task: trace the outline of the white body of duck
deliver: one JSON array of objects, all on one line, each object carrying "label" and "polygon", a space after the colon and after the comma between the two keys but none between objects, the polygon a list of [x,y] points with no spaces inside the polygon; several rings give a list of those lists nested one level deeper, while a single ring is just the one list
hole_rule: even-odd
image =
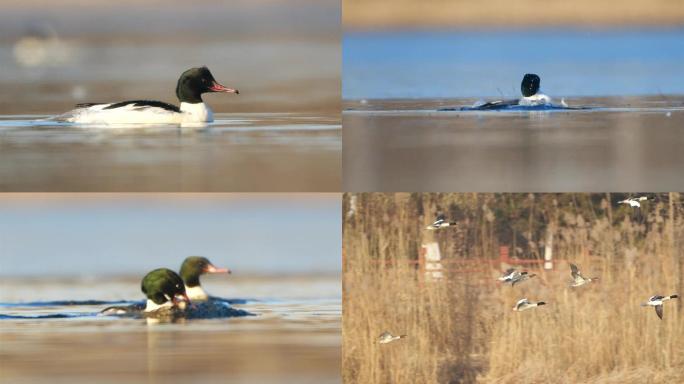
[{"label": "white body of duck", "polygon": [[524,298],[520,300],[519,300],[513,308],[514,311],[523,311],[534,308],[540,306],[545,305],[546,303],[542,301],[536,303],[530,302],[528,299]]},{"label": "white body of duck", "polygon": [[663,316],[663,302],[673,299],[678,298],[678,295],[674,294],[673,295],[665,296],[657,295],[650,297],[646,303],[641,304],[641,306],[654,306],[657,316],[662,320]]},{"label": "white body of duck", "polygon": [[148,100],[132,100],[114,103],[90,103],[78,104],[76,109],[55,117],[50,120],[82,124],[96,124],[100,125],[113,124],[172,124],[189,125],[213,122],[213,112],[202,100],[202,93],[218,92],[240,94],[237,89],[228,88],[216,82],[207,67],[187,69],[179,78],[176,89],[176,95],[181,105],[177,106],[160,101]]},{"label": "white body of duck", "polygon": [[378,338],[378,343],[381,344],[385,344],[407,337],[407,335],[398,335],[396,336],[391,334],[390,332],[386,331],[381,334]]}]

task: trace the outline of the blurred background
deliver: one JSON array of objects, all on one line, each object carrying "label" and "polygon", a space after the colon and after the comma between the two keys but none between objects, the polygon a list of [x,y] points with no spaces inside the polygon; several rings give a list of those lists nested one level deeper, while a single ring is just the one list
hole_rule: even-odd
[{"label": "blurred background", "polygon": [[4,0],[0,17],[0,68],[0,114],[45,114],[66,111],[76,103],[89,101],[102,102],[134,98],[150,98],[176,103],[175,86],[180,73],[191,67],[207,65],[220,83],[240,89],[240,97],[206,97],[216,112],[339,111],[339,83],[340,61],[339,31],[340,7],[338,2],[329,0],[205,1],[197,3],[177,0],[165,1],[85,1],[69,0],[57,2],[44,0],[27,1]]},{"label": "blurred background", "polygon": [[343,45],[343,99],[507,97],[519,97],[519,86],[523,73],[538,73],[542,79],[542,90],[553,96],[593,96],[664,95],[684,93],[684,80],[681,70],[684,59],[684,2],[671,0],[639,1],[599,1],[581,0],[576,2],[523,0],[514,2],[496,0],[492,1],[345,0],[343,18],[345,34]]},{"label": "blurred background", "polygon": [[[340,383],[341,342],[341,246],[340,195],[331,194],[1,194],[0,205],[0,382],[38,383],[49,381],[79,383],[150,382],[183,383],[191,377],[194,382],[273,383]],[[204,275],[200,282],[209,295],[236,300],[234,305],[257,316],[188,320],[165,324],[148,324],[145,319],[98,316],[98,311],[116,302],[144,300],[140,287],[142,277],[153,268],[165,267],[178,271],[184,258],[191,255],[206,256],[215,266],[230,268],[233,274]],[[117,364],[112,364],[112,355],[117,355]]]},{"label": "blurred background", "polygon": [[335,194],[51,194],[5,194],[0,197],[0,277],[43,277],[47,276],[80,277],[131,275],[142,277],[149,270],[164,266],[176,270],[187,255],[202,255],[232,269],[236,275],[313,274],[337,274],[341,268],[335,245],[340,243],[339,200]]}]

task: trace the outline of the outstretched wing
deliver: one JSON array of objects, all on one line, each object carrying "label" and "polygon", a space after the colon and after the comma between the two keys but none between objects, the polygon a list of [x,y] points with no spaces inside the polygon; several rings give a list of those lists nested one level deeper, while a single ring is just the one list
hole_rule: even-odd
[{"label": "outstretched wing", "polygon": [[571,263],[570,265],[572,277],[575,279],[577,279],[578,276],[581,276],[580,272],[577,266],[576,265]]},{"label": "outstretched wing", "polygon": [[656,313],[661,320],[663,317],[663,307],[662,305],[658,305],[654,307],[656,308],[655,309]]}]

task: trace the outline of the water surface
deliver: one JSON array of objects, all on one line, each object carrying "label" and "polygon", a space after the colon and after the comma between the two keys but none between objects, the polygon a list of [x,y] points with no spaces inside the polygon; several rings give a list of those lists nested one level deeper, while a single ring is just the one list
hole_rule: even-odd
[{"label": "water surface", "polygon": [[289,276],[252,276],[227,279],[209,279],[205,287],[213,295],[247,299],[246,303],[234,306],[258,315],[240,318],[183,321],[171,324],[149,324],[143,319],[104,317],[94,314],[107,305],[50,306],[29,304],[33,302],[63,299],[140,300],[139,283],[137,276],[85,278],[45,278],[3,279],[0,296],[0,314],[25,317],[65,314],[71,317],[54,319],[0,319],[0,356],[3,362],[0,376],[3,381],[20,383],[59,382],[83,383],[133,381],[180,383],[189,379],[216,382],[260,382],[339,383],[341,336],[341,289],[338,275],[293,275]]},{"label": "water surface", "polygon": [[405,98],[425,99],[429,98],[520,97],[520,82],[524,73],[537,73],[542,77],[541,89],[551,96],[612,96],[684,94],[684,77],[681,72],[684,61],[684,28],[642,29],[538,28],[525,30],[449,30],[361,32],[346,33],[343,40],[343,98],[349,100]]},{"label": "water surface", "polygon": [[180,128],[176,126],[120,126],[116,127],[86,126],[38,121],[46,116],[0,116],[0,191],[76,191],[80,192],[97,191],[145,192],[150,191],[186,191],[191,192],[236,191],[336,191],[340,189],[341,128],[338,116],[321,114],[259,113],[216,114],[214,123],[202,128]]},{"label": "water surface", "polygon": [[407,100],[377,100],[347,103],[343,117],[345,149],[343,162],[345,191],[476,191],[509,192],[614,191],[680,190],[684,188],[682,173],[684,140],[684,97],[669,96],[646,98],[569,98],[565,101],[572,106],[593,106],[590,110],[553,111],[436,111],[443,107],[472,105],[475,99]]}]

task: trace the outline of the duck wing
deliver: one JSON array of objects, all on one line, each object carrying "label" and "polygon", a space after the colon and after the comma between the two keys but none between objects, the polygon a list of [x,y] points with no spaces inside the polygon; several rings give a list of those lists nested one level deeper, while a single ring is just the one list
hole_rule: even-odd
[{"label": "duck wing", "polygon": [[159,108],[173,112],[181,112],[179,107],[171,104],[159,101],[151,100],[128,100],[130,101],[125,101],[111,104],[104,108],[105,110],[110,109],[114,109],[123,107],[131,105],[134,107],[144,108],[147,107],[154,107]]},{"label": "duck wing", "polygon": [[663,308],[662,304],[660,305],[655,306],[655,309],[656,313],[661,320],[662,320],[663,316]]},{"label": "duck wing", "polygon": [[573,278],[573,279],[577,280],[579,276],[581,279],[581,275],[579,270],[577,266],[576,265],[571,263],[570,266],[571,270],[571,274]]}]

